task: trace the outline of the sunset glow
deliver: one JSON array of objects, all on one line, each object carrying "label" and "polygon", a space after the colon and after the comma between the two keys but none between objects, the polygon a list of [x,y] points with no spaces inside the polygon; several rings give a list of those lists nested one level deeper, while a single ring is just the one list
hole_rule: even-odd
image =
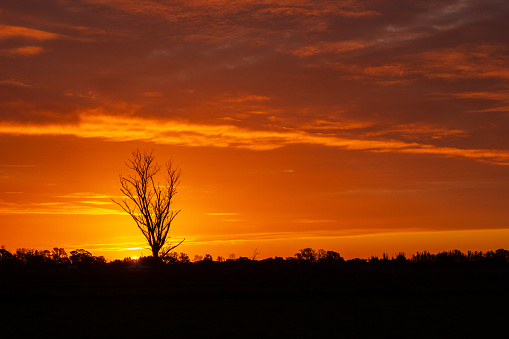
[{"label": "sunset glow", "polygon": [[41,1],[6,1],[0,7],[0,243],[10,251],[22,248],[50,249],[57,246],[70,251],[81,247],[109,259],[137,258],[151,253],[135,223],[112,199],[121,199],[119,176],[130,174],[125,164],[134,150],[152,151],[160,165],[172,159],[183,171],[173,207],[181,210],[170,231],[173,244],[186,239],[176,250],[190,255],[251,256],[256,248],[260,257],[291,256],[305,246],[336,251],[346,258],[419,251],[472,250],[484,251],[509,247],[509,2],[500,0],[388,1],[201,1],[117,0]]}]

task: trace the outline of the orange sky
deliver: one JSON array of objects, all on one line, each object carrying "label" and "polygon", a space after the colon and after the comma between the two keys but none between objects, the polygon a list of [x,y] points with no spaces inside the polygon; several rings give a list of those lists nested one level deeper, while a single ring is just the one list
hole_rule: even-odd
[{"label": "orange sky", "polygon": [[509,4],[506,0],[349,1],[258,1],[57,0],[21,0],[0,4],[0,243],[12,251],[19,247],[47,249],[57,246],[68,249],[85,248],[108,259],[149,253],[134,221],[109,199],[120,196],[119,174],[128,174],[125,163],[134,149],[153,150],[160,164],[172,158],[182,169],[182,181],[174,206],[182,210],[171,229],[175,241],[187,238],[178,250],[193,255],[251,256],[256,248],[262,257],[290,256],[305,246],[337,251],[347,258],[428,250],[492,250],[509,247],[509,110]]}]

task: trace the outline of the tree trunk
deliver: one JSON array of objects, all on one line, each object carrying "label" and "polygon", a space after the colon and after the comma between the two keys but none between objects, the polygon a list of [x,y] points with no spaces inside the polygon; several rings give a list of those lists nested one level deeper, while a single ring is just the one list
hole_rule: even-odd
[{"label": "tree trunk", "polygon": [[152,248],[152,252],[154,260],[155,261],[157,262],[161,260],[161,258],[159,256],[159,250],[158,250],[154,248]]}]

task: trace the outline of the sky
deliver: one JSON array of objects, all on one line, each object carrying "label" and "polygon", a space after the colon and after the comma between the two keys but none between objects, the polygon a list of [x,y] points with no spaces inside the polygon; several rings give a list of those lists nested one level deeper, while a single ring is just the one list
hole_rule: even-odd
[{"label": "sky", "polygon": [[171,226],[171,241],[187,240],[175,250],[191,255],[230,256],[287,257],[306,247],[336,251],[348,258],[458,249],[483,251],[509,247],[509,3],[505,0],[313,0],[173,1],[149,0],[21,0],[0,3],[0,243],[12,252],[21,247],[41,249],[64,247],[68,252],[79,247],[111,260],[151,253],[132,219],[110,199],[121,199],[119,176],[131,174],[125,164],[134,150],[152,151],[160,165],[171,159],[183,170],[173,208],[182,210]]}]

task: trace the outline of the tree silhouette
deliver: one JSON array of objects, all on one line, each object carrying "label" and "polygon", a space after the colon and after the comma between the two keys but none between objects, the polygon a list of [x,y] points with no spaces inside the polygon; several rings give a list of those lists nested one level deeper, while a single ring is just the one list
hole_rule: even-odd
[{"label": "tree silhouette", "polygon": [[186,253],[182,252],[181,252],[178,257],[179,262],[184,263],[188,263],[190,262],[190,258],[189,257]]},{"label": "tree silhouette", "polygon": [[172,222],[181,210],[171,210],[173,198],[177,192],[177,188],[180,182],[179,178],[181,173],[180,169],[174,167],[171,160],[167,163],[166,167],[165,184],[161,185],[155,182],[155,176],[162,168],[154,162],[155,158],[152,152],[148,153],[143,153],[137,150],[132,153],[133,158],[129,160],[126,164],[128,168],[134,171],[134,174],[126,177],[120,175],[121,192],[127,197],[121,201],[112,200],[117,204],[134,219],[138,227],[145,237],[151,249],[154,258],[157,262],[169,254],[168,253],[182,243],[185,239],[172,247],[168,242],[169,239],[168,234]]},{"label": "tree silhouette", "polygon": [[66,252],[64,248],[62,248],[54,247],[52,251],[51,252],[51,259],[55,262],[59,264],[65,264],[70,262]]},{"label": "tree silhouette", "polygon": [[92,254],[88,251],[83,249],[77,249],[70,252],[71,256],[70,257],[72,264],[89,264],[93,262],[93,258]]},{"label": "tree silhouette", "polygon": [[302,260],[311,262],[315,262],[317,259],[317,253],[311,248],[304,248],[295,254],[295,256],[298,260]]}]

